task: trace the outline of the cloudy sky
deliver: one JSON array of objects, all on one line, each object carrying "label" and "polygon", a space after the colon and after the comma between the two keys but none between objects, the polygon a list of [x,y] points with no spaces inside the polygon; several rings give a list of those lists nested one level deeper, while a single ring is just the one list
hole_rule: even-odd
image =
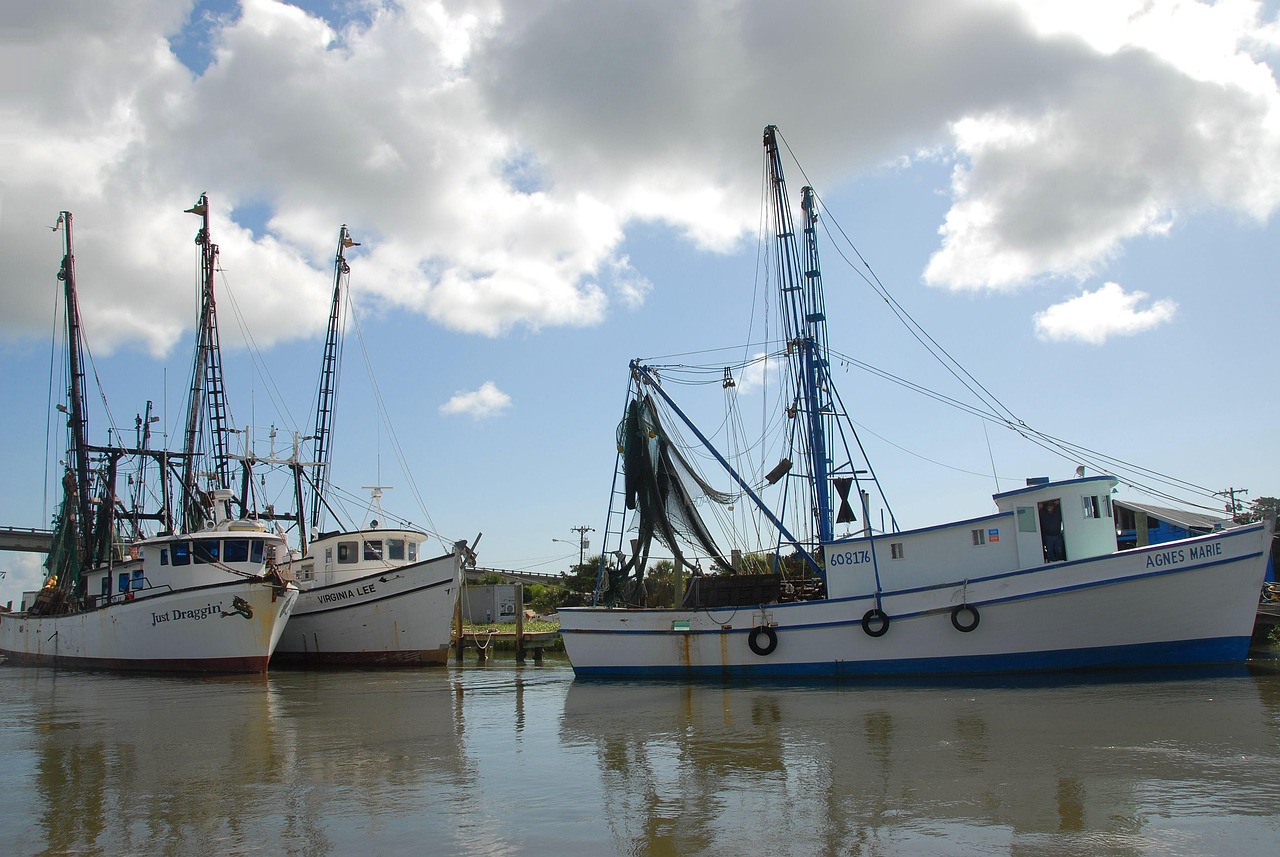
[{"label": "cloudy sky", "polygon": [[[349,252],[360,336],[348,348],[335,444],[335,479],[352,491],[382,483],[401,515],[458,539],[482,533],[482,564],[560,572],[577,526],[603,527],[628,359],[732,343],[746,321],[760,222],[761,129],[777,123],[809,181],[894,295],[999,398],[1039,428],[1209,488],[1280,495],[1274,380],[1280,145],[1276,7],[1254,2],[979,0],[864,2],[381,0],[52,0],[0,5],[0,387],[5,474],[0,525],[44,527],[53,509],[58,435],[50,429],[50,346],[62,236],[50,230],[60,210],[73,211],[82,317],[105,402],[90,431],[127,430],[149,398],[172,436],[186,383],[196,291],[195,217],[182,213],[207,191],[221,257],[220,312],[233,418],[260,439],[308,427],[339,226],[346,223],[361,246]],[[936,523],[935,510],[908,498],[922,492],[949,514],[983,514],[999,478],[1061,473],[1062,464],[1008,451],[976,423],[939,433],[935,421],[870,390],[863,425],[889,455],[905,526]],[[860,282],[827,269],[833,347],[882,367],[922,368],[887,342]],[[0,553],[0,602],[37,579],[34,556]]]}]

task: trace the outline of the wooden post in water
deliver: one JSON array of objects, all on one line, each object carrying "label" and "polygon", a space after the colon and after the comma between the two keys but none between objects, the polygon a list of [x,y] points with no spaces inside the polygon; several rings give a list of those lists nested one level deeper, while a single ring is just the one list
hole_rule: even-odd
[{"label": "wooden post in water", "polygon": [[523,663],[525,658],[524,637],[524,616],[523,583],[515,583],[515,592],[516,630],[516,663]]},{"label": "wooden post in water", "polygon": [[460,664],[463,660],[465,642],[463,631],[462,606],[461,591],[459,597],[455,602],[454,621],[456,649],[455,659]]}]

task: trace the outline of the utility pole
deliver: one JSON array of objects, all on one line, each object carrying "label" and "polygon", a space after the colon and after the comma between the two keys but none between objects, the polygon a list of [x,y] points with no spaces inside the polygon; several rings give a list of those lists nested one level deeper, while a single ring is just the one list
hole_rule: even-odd
[{"label": "utility pole", "polygon": [[585,553],[589,545],[588,539],[586,535],[587,532],[595,532],[594,528],[583,525],[575,527],[570,530],[579,533],[579,541],[580,555],[579,568],[585,563]]},{"label": "utility pole", "polygon": [[1246,495],[1249,491],[1246,489],[1240,489],[1232,487],[1221,491],[1215,492],[1215,496],[1220,496],[1228,498],[1228,502],[1225,507],[1228,515],[1234,520],[1243,513],[1243,504],[1235,498],[1237,494]]}]

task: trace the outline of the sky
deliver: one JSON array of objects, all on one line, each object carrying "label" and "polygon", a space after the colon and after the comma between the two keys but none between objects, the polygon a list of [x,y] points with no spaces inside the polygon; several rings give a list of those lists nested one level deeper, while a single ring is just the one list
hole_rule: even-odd
[{"label": "sky", "polygon": [[[1029,425],[1208,489],[1280,496],[1275,385],[1280,129],[1276,4],[1251,2],[982,0],[871,2],[500,0],[307,0],[59,0],[0,4],[0,445],[4,458],[0,526],[47,527],[60,468],[55,330],[62,234],[50,231],[62,209],[74,213],[77,285],[91,360],[91,435],[132,437],[135,415],[153,400],[161,441],[179,445],[196,310],[198,221],[185,211],[207,192],[222,269],[216,282],[231,421],[277,453],[311,428],[339,227],[361,244],[348,252],[355,320],[349,325],[333,443],[333,481],[357,499],[384,485],[383,511],[453,540],[477,538],[481,566],[559,573],[577,561],[579,531],[595,550],[605,523],[629,359],[689,352],[740,342],[758,269],[763,127],[776,123],[801,172],[787,174],[794,193],[807,182],[886,287],[951,355]],[[904,528],[990,512],[992,494],[1037,475],[1070,476],[1070,465],[968,416],[912,401],[845,368],[863,433]],[[857,277],[828,254],[823,264],[832,348],[929,386],[938,370]],[[39,555],[0,552],[0,604],[39,584]]]}]

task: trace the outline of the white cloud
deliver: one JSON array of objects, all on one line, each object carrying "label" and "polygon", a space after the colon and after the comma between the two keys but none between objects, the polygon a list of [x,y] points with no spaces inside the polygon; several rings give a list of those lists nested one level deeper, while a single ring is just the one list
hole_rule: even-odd
[{"label": "white cloud", "polygon": [[[1278,39],[1256,3],[1127,2],[1060,5],[1039,0],[908,0],[892,4],[700,2],[603,4],[589,0],[461,0],[455,3],[370,0],[337,26],[278,0],[244,0],[236,14],[192,22],[190,2],[102,0],[68,15],[54,4],[5,4],[0,179],[4,184],[0,336],[21,337],[45,331],[51,283],[61,252],[45,230],[63,207],[76,213],[81,298],[91,343],[102,352],[131,343],[159,354],[181,339],[194,317],[192,220],[181,212],[208,190],[229,289],[252,293],[265,320],[252,333],[260,346],[324,327],[332,236],[346,222],[364,245],[352,258],[365,300],[413,310],[453,330],[494,337],[516,329],[600,324],[615,305],[637,307],[654,287],[621,250],[630,225],[646,220],[672,227],[702,249],[727,251],[757,226],[760,134],[765,122],[778,122],[821,190],[916,152],[947,153],[958,160],[941,242],[924,275],[934,285],[965,289],[1012,289],[1048,276],[1087,277],[1101,272],[1133,237],[1160,232],[1203,209],[1222,208],[1260,221],[1273,215],[1280,195],[1280,97],[1266,59]],[[172,49],[200,29],[209,39],[211,62],[187,69]],[[265,225],[238,212],[266,210]]]},{"label": "white cloud", "polygon": [[43,566],[44,555],[33,553],[12,553],[5,557],[2,565],[4,573],[3,586],[5,591],[12,594],[13,609],[18,609],[22,592],[37,590],[43,585],[45,570]]},{"label": "white cloud", "polygon": [[511,407],[511,397],[502,391],[491,381],[486,381],[476,390],[469,392],[458,392],[439,408],[440,412],[449,415],[464,415],[476,420],[486,419],[500,415]]},{"label": "white cloud", "polygon": [[770,381],[784,376],[785,362],[777,357],[771,357],[761,351],[752,356],[751,361],[743,366],[736,380],[737,391],[741,394],[750,394],[765,388]]},{"label": "white cloud", "polygon": [[1027,1],[1041,36],[1046,38],[1044,57],[1059,56],[1056,70],[1029,68],[1029,78],[1050,89],[1003,101],[996,109],[971,112],[951,124],[956,147],[964,162],[953,173],[953,205],[942,228],[943,242],[926,269],[926,282],[958,289],[1014,289],[1047,275],[1086,278],[1096,273],[1133,237],[1167,232],[1178,218],[1211,207],[1229,208],[1262,222],[1280,205],[1280,172],[1270,167],[1280,155],[1280,99],[1272,73],[1262,58],[1251,56],[1259,6],[1245,3],[1086,3],[1063,16],[1061,5]]},{"label": "white cloud", "polygon": [[1076,297],[1053,306],[1035,315],[1034,320],[1037,337],[1049,341],[1081,341],[1099,346],[1112,337],[1131,335],[1149,330],[1171,321],[1176,314],[1177,304],[1169,300],[1155,300],[1144,308],[1139,308],[1148,298],[1147,293],[1140,291],[1126,293],[1118,283],[1108,282],[1095,291],[1085,291]]}]

